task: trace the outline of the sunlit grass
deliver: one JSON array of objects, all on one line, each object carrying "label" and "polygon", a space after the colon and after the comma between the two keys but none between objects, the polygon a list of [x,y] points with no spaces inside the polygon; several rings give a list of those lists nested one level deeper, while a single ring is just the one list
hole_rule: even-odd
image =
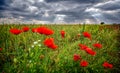
[{"label": "sunlit grass", "polygon": [[[90,32],[92,36],[92,40],[91,41],[88,39],[83,37],[81,32],[83,31],[83,26],[81,25],[75,25],[77,26],[71,25],[45,25],[45,26],[50,28],[50,29],[54,30],[54,34],[49,36],[42,35],[37,33],[33,33],[31,30],[31,29],[37,27],[42,25],[0,25],[0,48],[4,48],[2,49],[4,50],[0,51],[0,72],[11,73],[78,73],[82,72],[87,73],[98,73],[105,72],[103,73],[115,72],[119,72],[119,60],[118,53],[120,48],[118,46],[117,48],[118,42],[117,37],[119,32],[118,31],[120,30],[110,28],[106,28],[105,25],[86,25],[84,29],[84,31]],[[55,42],[58,46],[57,50],[53,50],[44,46],[43,41],[49,37],[53,37]],[[87,60],[89,63],[90,64],[86,67],[81,67],[80,65],[80,61],[74,62],[73,60],[73,56],[75,53],[80,54],[83,60]],[[94,56],[92,56],[86,53],[85,51],[79,49],[81,48],[77,45],[81,43],[81,44],[85,44],[97,52],[98,53]],[[18,35],[14,35],[9,32],[10,29],[12,28],[16,28],[20,29],[24,26],[28,26],[30,29],[28,32],[25,32]],[[112,69],[105,69],[102,65],[104,61],[107,61],[114,65]],[[101,49],[97,49],[92,46],[92,44],[97,43],[101,43],[103,47]],[[61,38],[60,31],[63,30],[66,32],[65,37],[66,38]],[[101,29],[99,28],[102,26],[105,26]],[[77,36],[77,34],[80,34],[80,37]]]}]

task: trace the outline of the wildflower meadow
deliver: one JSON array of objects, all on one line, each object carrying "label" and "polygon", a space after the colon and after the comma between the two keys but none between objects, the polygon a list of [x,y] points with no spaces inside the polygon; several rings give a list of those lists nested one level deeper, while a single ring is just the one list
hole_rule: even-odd
[{"label": "wildflower meadow", "polygon": [[120,26],[118,25],[0,25],[0,73],[119,73],[120,71],[120,57],[119,59],[120,51]]}]

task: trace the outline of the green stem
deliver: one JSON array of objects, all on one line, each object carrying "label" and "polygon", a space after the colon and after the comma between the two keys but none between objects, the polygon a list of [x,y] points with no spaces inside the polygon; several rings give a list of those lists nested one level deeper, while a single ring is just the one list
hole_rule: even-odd
[{"label": "green stem", "polygon": [[[85,28],[85,24],[84,22],[83,27],[81,33],[82,34],[84,32]],[[83,38],[83,36],[81,36],[80,41],[81,39],[81,44],[84,43]]]},{"label": "green stem", "polygon": [[85,22],[83,25],[82,34],[84,32],[85,28]]},{"label": "green stem", "polygon": [[15,47],[16,55],[19,56],[19,52],[18,47],[17,37],[15,35]]}]

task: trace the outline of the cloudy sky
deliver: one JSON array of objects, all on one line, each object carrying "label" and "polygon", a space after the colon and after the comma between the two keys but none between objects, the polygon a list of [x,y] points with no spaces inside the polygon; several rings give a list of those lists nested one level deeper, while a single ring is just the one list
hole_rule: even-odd
[{"label": "cloudy sky", "polygon": [[13,19],[22,21],[26,22],[28,21],[35,22],[52,23],[98,23],[102,22],[109,23],[120,23],[120,0],[0,0],[0,21],[7,18],[8,19]]}]

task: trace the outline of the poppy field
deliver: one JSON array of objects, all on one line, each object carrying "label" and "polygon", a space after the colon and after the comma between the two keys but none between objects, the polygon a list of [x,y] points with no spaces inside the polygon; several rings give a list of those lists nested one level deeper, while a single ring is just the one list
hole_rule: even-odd
[{"label": "poppy field", "polygon": [[119,73],[120,71],[120,57],[119,59],[120,51],[120,40],[119,42],[120,36],[120,26],[118,25],[0,25],[0,73]]}]

